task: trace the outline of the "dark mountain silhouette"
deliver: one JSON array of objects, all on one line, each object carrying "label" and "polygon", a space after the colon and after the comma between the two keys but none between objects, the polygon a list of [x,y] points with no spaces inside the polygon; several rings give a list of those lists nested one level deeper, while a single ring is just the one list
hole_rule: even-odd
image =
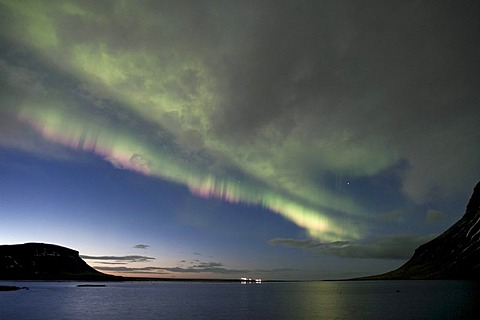
[{"label": "dark mountain silhouette", "polygon": [[476,186],[462,218],[441,235],[417,248],[412,258],[399,268],[393,271],[379,275],[361,278],[365,280],[386,279],[465,279],[480,280],[480,181]]},{"label": "dark mountain silhouette", "polygon": [[83,260],[79,256],[78,251],[56,245],[39,243],[25,243],[27,244],[9,245],[0,245],[0,279],[5,280],[118,280],[122,278],[101,273],[91,267]]}]

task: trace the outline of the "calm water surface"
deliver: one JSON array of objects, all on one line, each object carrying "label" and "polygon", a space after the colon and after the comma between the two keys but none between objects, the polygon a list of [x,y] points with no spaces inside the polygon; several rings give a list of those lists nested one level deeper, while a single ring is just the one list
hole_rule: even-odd
[{"label": "calm water surface", "polygon": [[480,319],[480,285],[472,282],[452,281],[387,281],[331,282],[268,283],[261,284],[177,282],[139,282],[105,283],[106,287],[76,287],[81,282],[8,282],[2,281],[0,285],[28,286],[30,290],[22,290],[10,292],[0,292],[0,319],[174,319]]}]

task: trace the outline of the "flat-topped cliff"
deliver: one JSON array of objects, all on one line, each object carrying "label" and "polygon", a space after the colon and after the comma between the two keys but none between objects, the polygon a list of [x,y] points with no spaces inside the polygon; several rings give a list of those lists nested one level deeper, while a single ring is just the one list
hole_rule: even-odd
[{"label": "flat-topped cliff", "polygon": [[0,245],[0,279],[5,280],[117,280],[121,278],[104,274],[91,267],[83,260],[79,256],[79,252],[71,249],[56,245],[40,243],[25,243],[27,244],[7,245]]}]

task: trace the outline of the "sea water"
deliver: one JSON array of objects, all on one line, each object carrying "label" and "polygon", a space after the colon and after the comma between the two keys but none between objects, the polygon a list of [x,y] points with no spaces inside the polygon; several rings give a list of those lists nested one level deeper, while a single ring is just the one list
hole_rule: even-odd
[{"label": "sea water", "polygon": [[12,282],[2,281],[0,285],[13,285],[30,288],[26,290],[0,292],[0,320],[31,319],[194,319],[480,319],[480,284],[466,281],[350,281],[328,282],[285,282],[254,284],[203,282],[105,282],[105,287],[76,287],[86,282]]}]

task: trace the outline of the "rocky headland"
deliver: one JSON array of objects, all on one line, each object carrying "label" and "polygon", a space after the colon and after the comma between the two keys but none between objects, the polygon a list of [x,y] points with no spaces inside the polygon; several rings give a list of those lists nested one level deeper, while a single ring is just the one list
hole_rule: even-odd
[{"label": "rocky headland", "polygon": [[361,278],[359,280],[380,280],[403,279],[449,279],[480,280],[480,181],[476,186],[470,200],[467,205],[465,213],[462,218],[446,231],[434,239],[422,245],[416,249],[412,258],[399,268],[393,271],[378,275]]}]

